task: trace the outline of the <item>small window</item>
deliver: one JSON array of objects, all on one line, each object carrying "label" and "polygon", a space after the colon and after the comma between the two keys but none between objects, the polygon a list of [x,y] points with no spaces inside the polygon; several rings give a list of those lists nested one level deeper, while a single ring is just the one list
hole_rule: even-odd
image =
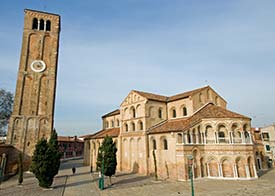
[{"label": "small window", "polygon": [[162,109],[160,107],[158,113],[159,118],[162,118]]},{"label": "small window", "polygon": [[139,130],[143,130],[143,122],[141,120],[139,123]]},{"label": "small window", "polygon": [[164,150],[168,150],[168,146],[167,139],[163,139],[163,148]]},{"label": "small window", "polygon": [[262,137],[264,141],[269,141],[269,133],[262,133]]},{"label": "small window", "polygon": [[177,136],[177,143],[179,144],[183,143],[183,137],[181,133],[178,133]]},{"label": "small window", "polygon": [[132,126],[132,131],[135,131],[135,123],[133,121]]},{"label": "small window", "polygon": [[51,23],[48,19],[46,22],[46,31],[51,31]]},{"label": "small window", "polygon": [[36,18],[33,19],[32,29],[33,29],[37,30],[38,28],[38,19]]},{"label": "small window", "polygon": [[128,126],[129,125],[125,124],[125,131],[128,132]]},{"label": "small window", "polygon": [[218,133],[219,138],[225,138],[225,136],[224,132],[220,131]]},{"label": "small window", "polygon": [[111,126],[114,127],[114,121],[112,119],[111,124]]},{"label": "small window", "polygon": [[117,126],[120,126],[120,123],[118,119],[117,122]]},{"label": "small window", "polygon": [[105,124],[106,128],[109,128],[109,123],[110,122],[106,121],[106,126]]},{"label": "small window", "polygon": [[266,151],[270,152],[268,151],[272,150],[270,149],[270,145],[265,145],[266,149]]},{"label": "small window", "polygon": [[156,147],[156,140],[154,138],[152,141],[153,150],[154,150],[158,149]]},{"label": "small window", "polygon": [[41,18],[39,26],[39,30],[44,30],[44,20],[42,19]]},{"label": "small window", "polygon": [[174,109],[173,108],[172,113],[173,118],[176,118],[176,110]]},{"label": "small window", "polygon": [[183,107],[183,116],[187,116],[187,108],[185,107]]}]

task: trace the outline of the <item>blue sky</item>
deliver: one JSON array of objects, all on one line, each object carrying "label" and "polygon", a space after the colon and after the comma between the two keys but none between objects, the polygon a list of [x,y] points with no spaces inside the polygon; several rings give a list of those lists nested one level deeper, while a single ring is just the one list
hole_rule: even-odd
[{"label": "blue sky", "polygon": [[168,96],[201,87],[208,84],[228,101],[228,109],[251,117],[253,126],[261,127],[275,122],[275,86],[275,21],[275,1],[240,0],[236,1],[218,0],[199,1],[193,0],[115,0],[105,1],[83,0],[79,1],[67,0],[2,0],[0,8],[0,87],[14,92],[15,88],[22,40],[24,9],[28,8],[55,13],[61,15],[61,32],[56,102],[55,109],[55,127],[60,135],[80,135],[95,132],[101,128],[101,116],[106,113],[118,108],[125,96],[133,89],[157,93]]}]

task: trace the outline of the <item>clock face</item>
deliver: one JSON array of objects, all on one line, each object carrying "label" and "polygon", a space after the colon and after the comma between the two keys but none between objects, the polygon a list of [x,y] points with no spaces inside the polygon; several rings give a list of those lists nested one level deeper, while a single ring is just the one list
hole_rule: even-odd
[{"label": "clock face", "polygon": [[42,72],[46,69],[46,65],[44,61],[40,60],[34,60],[31,64],[30,66],[33,71],[38,73],[40,72]]}]

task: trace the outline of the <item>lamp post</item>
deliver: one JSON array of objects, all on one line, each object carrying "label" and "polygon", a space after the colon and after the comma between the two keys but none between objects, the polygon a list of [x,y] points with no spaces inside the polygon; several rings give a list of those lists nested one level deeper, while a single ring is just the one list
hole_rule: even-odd
[{"label": "lamp post", "polygon": [[193,155],[189,155],[188,158],[188,163],[189,175],[191,183],[191,190],[192,194],[190,195],[194,196],[194,192],[193,177],[192,167],[193,163]]},{"label": "lamp post", "polygon": [[101,178],[99,180],[99,186],[100,190],[103,190],[104,188],[104,151],[102,152],[102,156],[101,171]]}]

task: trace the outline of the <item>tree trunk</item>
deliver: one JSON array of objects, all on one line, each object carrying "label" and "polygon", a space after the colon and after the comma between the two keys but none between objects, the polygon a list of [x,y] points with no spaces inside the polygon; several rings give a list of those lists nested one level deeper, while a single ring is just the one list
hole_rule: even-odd
[{"label": "tree trunk", "polygon": [[111,176],[109,176],[109,181],[110,185],[113,185],[111,180]]},{"label": "tree trunk", "polygon": [[158,180],[157,169],[157,164],[156,159],[155,150],[153,150],[154,166],[155,170],[155,180],[157,181]]}]

